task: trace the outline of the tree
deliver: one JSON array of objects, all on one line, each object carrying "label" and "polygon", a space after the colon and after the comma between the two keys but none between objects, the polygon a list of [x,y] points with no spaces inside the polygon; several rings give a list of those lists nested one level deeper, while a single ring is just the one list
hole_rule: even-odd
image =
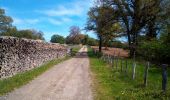
[{"label": "tree", "polygon": [[88,43],[89,37],[88,35],[84,35],[84,37],[82,41],[82,44],[85,45]]},{"label": "tree", "polygon": [[45,40],[43,36],[45,34],[41,31],[38,31],[33,29],[31,30],[32,32],[33,38],[31,39],[36,39]]},{"label": "tree", "polygon": [[88,40],[87,45],[94,46],[98,46],[98,40],[97,40],[93,38],[89,37]]},{"label": "tree", "polygon": [[9,28],[13,25],[11,23],[13,22],[12,18],[8,16],[5,15],[5,10],[0,8],[0,35],[4,32],[6,32],[8,28]]},{"label": "tree", "polygon": [[82,43],[83,38],[84,40],[84,36],[85,35],[81,34],[81,31],[79,27],[77,26],[71,26],[70,29],[70,33],[68,37],[67,35],[66,42],[68,44],[78,44]]},{"label": "tree", "polygon": [[65,38],[62,36],[56,34],[52,36],[50,42],[54,43],[58,43],[63,44],[65,43]]},{"label": "tree", "polygon": [[132,56],[133,55],[138,44],[138,39],[139,35],[143,32],[141,31],[144,30],[146,31],[144,32],[148,34],[146,35],[152,38],[152,37],[156,37],[156,32],[157,26],[159,26],[156,21],[160,12],[160,0],[106,0],[102,2],[104,2],[112,7],[112,9],[116,10],[118,13],[118,23],[119,21],[126,32],[128,38],[128,42],[130,51],[130,56]]},{"label": "tree", "polygon": [[26,30],[19,30],[15,36],[15,37],[24,38],[38,40],[36,39],[44,40],[43,33],[44,32],[33,30],[28,29]]},{"label": "tree", "polygon": [[12,26],[13,27],[8,28],[6,31],[1,33],[2,36],[13,36],[17,37],[18,35],[18,31],[16,27]]},{"label": "tree", "polygon": [[31,29],[33,30],[28,29],[24,30],[17,30],[17,28],[13,26],[13,27],[8,28],[6,31],[7,32],[2,32],[1,35],[4,36],[11,36],[21,38],[33,39],[36,40],[37,39],[44,40],[43,33],[42,31],[38,31]]},{"label": "tree", "polygon": [[99,40],[99,52],[101,52],[101,47],[102,49],[103,42],[107,42],[111,40],[118,35],[116,34],[115,34],[117,30],[116,28],[116,31],[114,27],[113,27],[116,22],[117,14],[116,14],[117,12],[105,3],[103,1],[99,1],[98,0],[97,5],[93,6],[95,7],[90,8],[90,11],[88,13],[88,19],[87,24],[85,28],[85,29],[89,31],[90,30],[91,32],[91,30],[95,32],[96,33]]}]

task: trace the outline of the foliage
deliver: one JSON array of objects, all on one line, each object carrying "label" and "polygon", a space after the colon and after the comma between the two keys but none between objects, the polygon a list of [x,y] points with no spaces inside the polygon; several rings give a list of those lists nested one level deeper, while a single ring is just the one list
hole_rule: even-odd
[{"label": "foliage", "polygon": [[52,36],[50,42],[54,43],[58,43],[63,44],[65,43],[65,38],[62,36],[56,34]]},{"label": "foliage", "polygon": [[[88,13],[88,19],[87,24],[85,28],[88,31],[94,31],[96,33],[99,40],[99,51],[101,52],[102,49],[101,48],[103,44],[104,41],[105,43],[106,44],[110,39],[111,41],[113,37],[116,37],[115,31],[119,30],[119,27],[116,27],[115,22],[114,23],[115,18],[114,16],[116,12],[109,6],[105,5],[101,2],[97,3],[94,7],[91,7],[89,12]],[[119,24],[118,22],[117,24]]]},{"label": "foliage", "polygon": [[[99,41],[104,43],[104,45],[108,44],[114,37],[121,33],[123,34],[121,35],[126,35],[128,39],[128,43],[130,51],[130,56],[134,56],[133,55],[139,43],[137,38],[141,35],[145,35],[149,41],[150,40],[156,37],[160,30],[164,29],[161,27],[166,25],[165,24],[165,23],[169,23],[169,12],[170,6],[169,8],[170,2],[167,0],[118,0],[96,0],[97,2],[90,10],[88,14],[87,30],[92,30],[96,32],[99,38]],[[114,27],[112,26],[116,23],[120,24],[120,28],[116,28],[113,31]],[[113,37],[109,36],[116,31]],[[99,46],[103,44],[103,43],[100,43]]]},{"label": "foliage", "polygon": [[66,37],[66,43],[69,44],[81,44],[83,39],[84,39],[84,35],[82,33],[81,35],[81,31],[79,27],[77,26],[71,26],[70,28],[70,32],[69,36]]},{"label": "foliage", "polygon": [[22,38],[35,39],[39,39],[44,40],[43,36],[43,32],[34,30],[30,30],[26,29],[28,30],[22,30],[18,31],[18,33],[17,37]]},{"label": "foliage", "polygon": [[90,38],[89,36],[88,40],[87,45],[93,46],[97,46],[98,44],[98,40],[97,40],[93,38]]},{"label": "foliage", "polygon": [[16,27],[10,27],[12,28],[8,28],[5,33],[4,31],[1,35],[4,36],[11,36],[21,38],[33,39],[36,40],[37,39],[44,40],[43,33],[42,31],[30,30],[29,29],[25,30],[17,30]]},{"label": "foliage", "polygon": [[89,40],[89,36],[87,34],[85,35],[84,36],[84,37],[82,41],[82,44],[85,45],[87,44]]},{"label": "foliage", "polygon": [[9,28],[13,25],[11,23],[13,22],[12,18],[8,16],[5,15],[5,10],[0,8],[0,36],[2,32],[6,32],[8,28]]},{"label": "foliage", "polygon": [[137,50],[137,52],[140,56],[144,57],[144,59],[151,61],[158,64],[163,63],[168,64],[170,65],[169,59],[170,59],[170,34],[164,34],[166,33],[162,34],[160,39],[156,39],[151,41],[143,41]]},{"label": "foliage", "polygon": [[112,41],[107,45],[110,47],[119,48],[128,49],[128,45],[126,43],[122,43],[119,41]]}]

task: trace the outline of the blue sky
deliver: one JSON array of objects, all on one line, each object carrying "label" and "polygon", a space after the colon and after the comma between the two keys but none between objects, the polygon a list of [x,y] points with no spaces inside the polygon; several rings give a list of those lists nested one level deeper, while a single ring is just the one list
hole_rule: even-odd
[{"label": "blue sky", "polygon": [[[0,7],[6,10],[6,15],[7,15],[12,17],[14,21],[13,24],[15,26],[19,29],[34,29],[39,30],[44,32],[44,37],[48,42],[53,34],[57,34],[61,35],[65,37],[69,34],[69,27],[73,25],[79,26],[82,30],[83,29],[86,23],[87,17],[87,13],[89,9],[93,4],[93,0],[0,0]],[[89,36],[95,37],[95,35],[91,32],[87,34],[91,35]]]}]

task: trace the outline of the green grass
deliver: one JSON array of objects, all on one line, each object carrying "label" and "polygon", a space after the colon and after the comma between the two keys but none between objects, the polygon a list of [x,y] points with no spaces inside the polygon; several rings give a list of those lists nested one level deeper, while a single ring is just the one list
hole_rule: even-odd
[{"label": "green grass", "polygon": [[41,74],[55,65],[59,63],[68,59],[70,58],[68,57],[64,57],[66,58],[59,59],[55,59],[48,62],[39,67],[36,68],[29,71],[23,72],[25,73],[16,74],[15,76],[5,79],[0,80],[0,95],[3,95],[9,92],[10,92],[16,88],[18,88],[26,84],[35,78],[39,75]]},{"label": "green grass", "polygon": [[72,48],[71,56],[75,56],[76,54],[81,48],[80,46],[77,46]]},{"label": "green grass", "polygon": [[[126,74],[123,70],[123,72],[120,71],[120,60],[118,65],[119,65],[118,69],[114,68],[116,67],[111,67],[110,65],[103,61],[99,59],[92,53],[91,49],[90,48],[88,54],[90,58],[90,64],[92,73],[93,85],[92,83],[93,89],[93,91],[95,95],[95,100],[137,100],[156,100],[169,100],[170,98],[170,80],[168,80],[168,88],[166,94],[163,94],[161,88],[161,84],[162,80],[161,75],[161,69],[155,67],[151,67],[149,70],[148,81],[148,86],[146,87],[143,86],[143,79],[144,65],[139,62],[137,62],[136,73],[136,77],[134,81],[132,78],[132,60],[128,59],[128,71]],[[168,68],[168,73],[170,73],[170,71]],[[168,74],[168,79],[170,76],[170,74]]]}]

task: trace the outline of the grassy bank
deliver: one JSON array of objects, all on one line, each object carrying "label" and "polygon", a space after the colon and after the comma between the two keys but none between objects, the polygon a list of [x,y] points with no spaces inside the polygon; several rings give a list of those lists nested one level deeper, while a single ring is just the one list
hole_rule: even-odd
[{"label": "grassy bank", "polygon": [[81,49],[81,46],[74,46],[76,47],[72,47],[72,49],[71,56],[75,56],[77,52]]},{"label": "grassy bank", "polygon": [[[161,78],[161,69],[153,67],[152,66],[149,70],[148,82],[148,86],[146,87],[143,86],[143,79],[144,65],[139,63],[136,69],[136,76],[135,80],[132,80],[132,76],[131,71],[132,73],[132,68],[129,67],[128,69],[128,73],[125,73],[123,70],[121,73],[120,69],[120,65],[117,70],[115,68],[110,66],[105,62],[99,59],[94,55],[90,49],[89,50],[88,54],[90,58],[90,62],[92,74],[93,84],[93,90],[95,94],[95,99],[98,100],[116,100],[114,99],[121,100],[151,100],[156,99],[161,100],[159,99],[165,100],[169,100],[170,98],[170,88],[169,86],[170,80],[168,80],[168,86],[167,93],[165,94],[162,93],[161,86],[162,79]],[[131,60],[128,60],[128,66],[131,66]],[[170,73],[170,70],[168,70],[168,73]],[[170,76],[170,75],[168,75],[168,79]]]},{"label": "grassy bank", "polygon": [[12,77],[6,79],[0,80],[0,95],[3,95],[9,92],[10,92],[16,88],[18,88],[26,84],[32,80],[36,77],[41,74],[55,65],[68,59],[70,58],[68,57],[64,57],[66,58],[59,59],[55,59],[48,62],[39,67],[36,68],[29,71],[27,71],[23,73],[18,74]]}]

